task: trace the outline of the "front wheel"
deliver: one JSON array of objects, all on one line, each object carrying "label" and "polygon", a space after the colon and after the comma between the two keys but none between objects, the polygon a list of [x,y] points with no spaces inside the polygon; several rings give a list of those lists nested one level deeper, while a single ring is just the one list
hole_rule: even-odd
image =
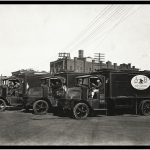
[{"label": "front wheel", "polygon": [[33,108],[34,114],[40,115],[45,114],[46,114],[49,108],[49,107],[48,103],[44,100],[39,100],[35,102],[34,101]]},{"label": "front wheel", "polygon": [[89,108],[87,104],[83,103],[78,103],[74,106],[73,111],[73,116],[74,118],[80,120],[78,119],[83,119],[87,118],[87,117],[89,114]]},{"label": "front wheel", "polygon": [[4,111],[6,108],[6,102],[2,99],[0,99],[0,112]]},{"label": "front wheel", "polygon": [[142,104],[141,111],[142,115],[146,116],[150,115],[150,101],[144,101]]}]

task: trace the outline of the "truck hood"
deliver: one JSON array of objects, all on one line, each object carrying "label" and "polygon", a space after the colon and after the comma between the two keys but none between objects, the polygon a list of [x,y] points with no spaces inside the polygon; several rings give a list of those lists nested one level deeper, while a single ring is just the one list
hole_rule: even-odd
[{"label": "truck hood", "polygon": [[81,99],[81,87],[70,87],[72,88],[68,88],[66,92],[66,99]]}]

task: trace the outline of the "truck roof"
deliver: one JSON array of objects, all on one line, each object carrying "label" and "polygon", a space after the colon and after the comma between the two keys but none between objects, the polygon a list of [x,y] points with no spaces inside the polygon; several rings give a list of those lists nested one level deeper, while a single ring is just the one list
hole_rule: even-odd
[{"label": "truck roof", "polygon": [[47,77],[41,78],[41,80],[48,79],[61,79],[59,80],[63,81],[66,79],[64,77],[58,76],[49,76],[51,77]]},{"label": "truck roof", "polygon": [[150,71],[148,70],[138,71],[140,70],[121,70],[107,69],[102,69],[100,70],[95,71],[97,72],[93,72],[90,74],[104,73],[124,73],[131,74],[129,73],[136,74],[150,74]]},{"label": "truck roof", "polygon": [[94,76],[92,75],[89,74],[85,75],[76,77],[77,79],[80,78],[89,78]]}]

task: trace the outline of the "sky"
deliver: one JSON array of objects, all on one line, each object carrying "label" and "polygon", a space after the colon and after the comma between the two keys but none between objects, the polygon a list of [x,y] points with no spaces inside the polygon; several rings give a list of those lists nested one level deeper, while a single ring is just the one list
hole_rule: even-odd
[{"label": "sky", "polygon": [[23,69],[27,69],[31,68],[40,71],[49,71],[50,69],[49,65],[51,61],[55,61],[58,57],[58,52],[67,52],[71,54],[71,58],[78,56],[78,50],[83,49],[85,57],[94,57],[94,53],[105,53],[105,61],[110,61],[113,63],[130,63],[138,68],[142,70],[150,70],[150,62],[149,64],[150,56],[150,5],[108,5],[96,4],[82,5],[60,4],[54,5],[55,4],[37,5],[0,5],[0,51],[1,55],[0,64],[0,74],[5,75],[11,75],[11,72]]}]

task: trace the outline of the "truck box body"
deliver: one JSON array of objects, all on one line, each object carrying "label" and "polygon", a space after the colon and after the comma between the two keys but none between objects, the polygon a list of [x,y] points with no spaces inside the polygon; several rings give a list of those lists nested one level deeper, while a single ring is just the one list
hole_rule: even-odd
[{"label": "truck box body", "polygon": [[137,109],[140,105],[143,100],[150,100],[150,72],[146,71],[121,71],[107,70],[103,70],[92,74],[99,75],[101,75],[105,77],[105,88],[104,86],[105,92],[105,102],[107,102],[107,108],[109,109],[110,107],[121,108],[133,108]]},{"label": "truck box body", "polygon": [[[106,92],[105,95],[107,97],[113,98],[120,97],[128,97],[145,98],[150,98],[150,72],[142,71],[135,71],[137,72],[129,71],[102,71],[98,73],[93,73],[96,74],[97,74],[105,76],[105,83],[106,81],[105,92]],[[132,84],[131,82],[132,80]]]}]

